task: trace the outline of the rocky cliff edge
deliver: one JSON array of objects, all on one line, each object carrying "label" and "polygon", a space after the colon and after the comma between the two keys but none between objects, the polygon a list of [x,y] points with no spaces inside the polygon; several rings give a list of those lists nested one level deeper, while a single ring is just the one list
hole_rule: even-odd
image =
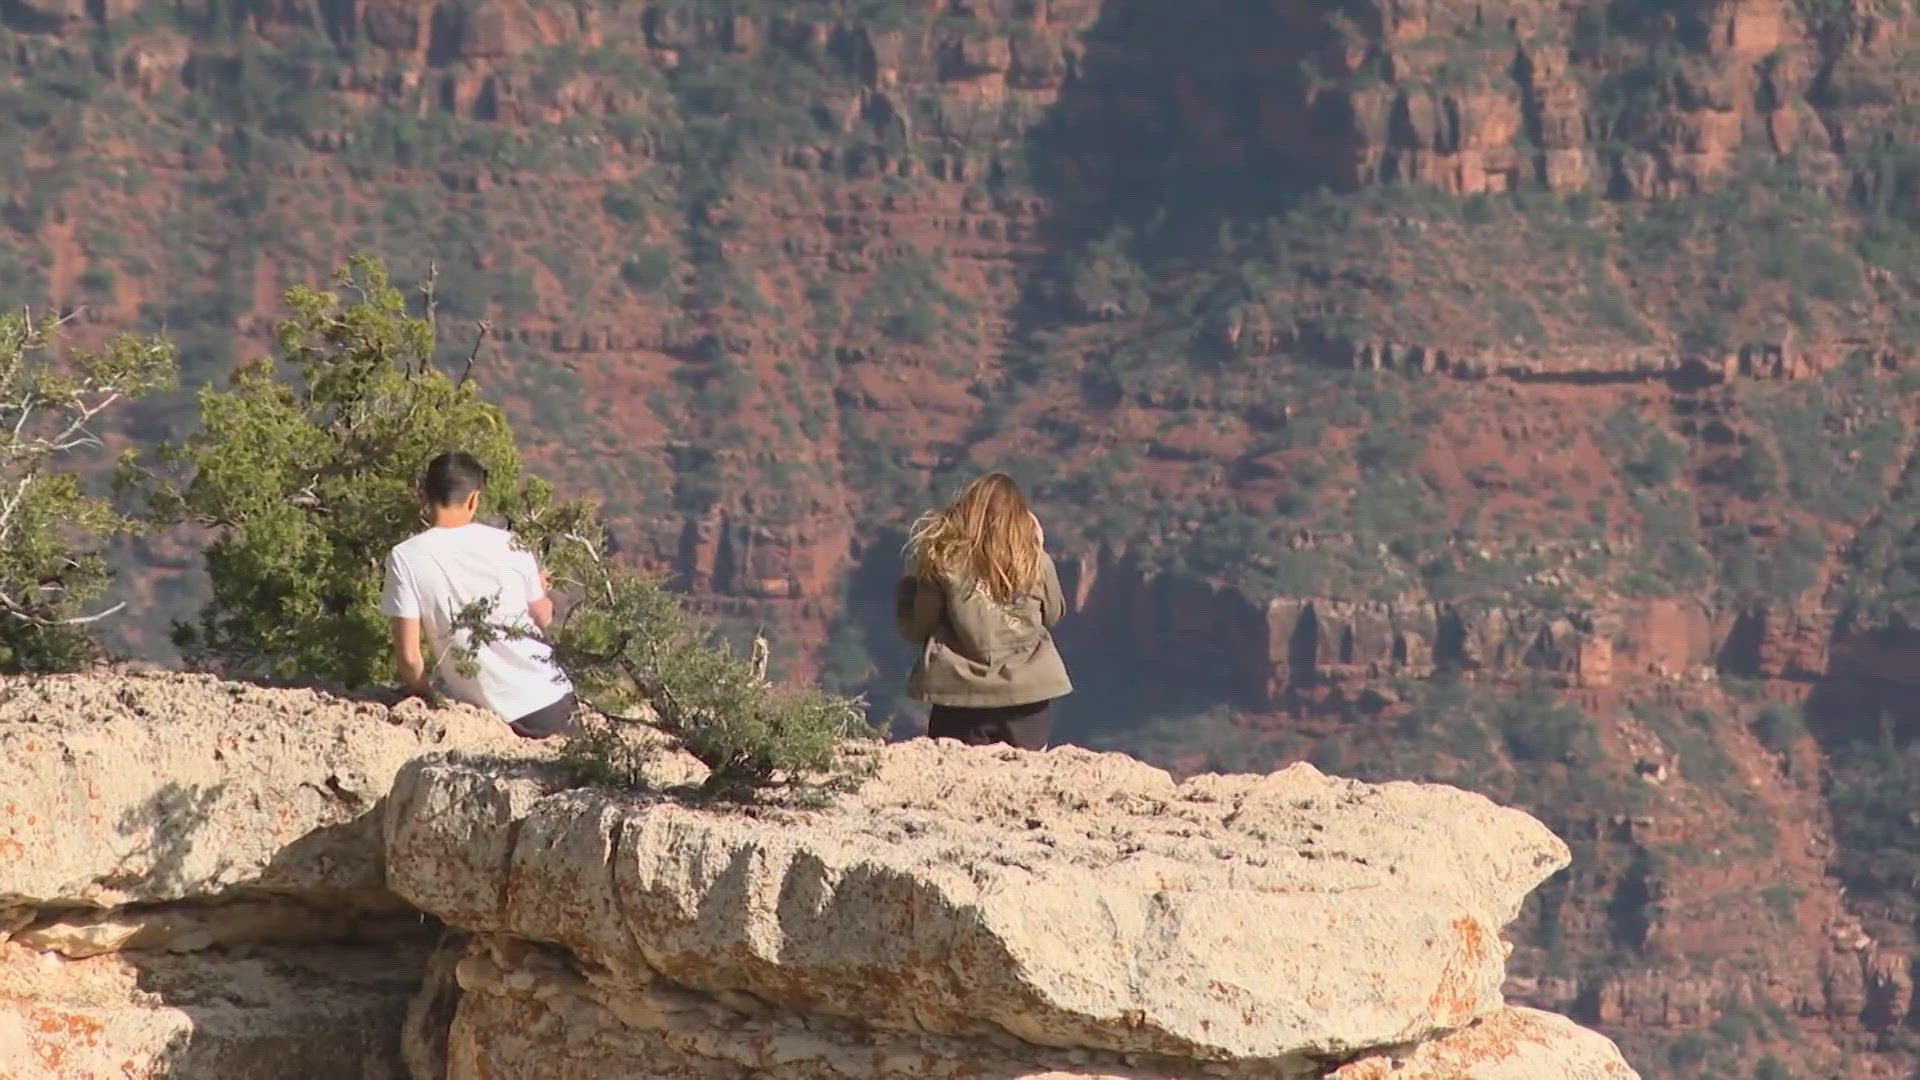
[{"label": "rocky cliff edge", "polygon": [[[1531,889],[1568,862],[1567,847],[1529,816],[1447,787],[1341,781],[1301,764],[1267,777],[1201,777],[1182,783],[1128,758],[1064,748],[1040,755],[917,741],[885,749],[868,784],[822,809],[719,809],[654,795],[580,791],[481,713],[383,705],[178,675],[118,675],[0,684],[0,1075],[13,1077],[172,1076],[554,1077],[1229,1076],[1376,1078],[1634,1077],[1611,1043],[1559,1017],[1505,1005],[1502,930]],[[691,776],[693,763],[662,752],[662,779]]]}]

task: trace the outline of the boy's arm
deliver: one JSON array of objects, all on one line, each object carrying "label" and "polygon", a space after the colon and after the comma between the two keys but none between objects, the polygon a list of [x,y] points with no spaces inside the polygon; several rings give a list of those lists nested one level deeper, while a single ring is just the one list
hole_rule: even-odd
[{"label": "boy's arm", "polygon": [[391,617],[390,621],[393,646],[400,685],[403,691],[431,700],[433,693],[427,674],[421,643],[420,621],[416,618]]},{"label": "boy's arm", "polygon": [[528,604],[528,613],[536,628],[544,632],[548,629],[552,622],[554,615],[554,607],[550,597],[544,596]]},{"label": "boy's arm", "polygon": [[380,605],[381,613],[389,617],[391,641],[400,685],[404,692],[432,700],[433,695],[422,651],[418,598],[412,587],[411,578],[397,555],[391,553],[385,563],[383,590]]},{"label": "boy's arm", "polygon": [[550,577],[531,552],[525,552],[526,562],[522,572],[526,574],[528,595],[527,608],[529,617],[540,631],[546,631],[554,619],[554,604],[548,592],[550,585]]}]

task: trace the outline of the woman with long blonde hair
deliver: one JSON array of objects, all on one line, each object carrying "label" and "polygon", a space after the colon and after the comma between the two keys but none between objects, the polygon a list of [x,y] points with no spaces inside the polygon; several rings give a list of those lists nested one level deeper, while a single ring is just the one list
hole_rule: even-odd
[{"label": "woman with long blonde hair", "polygon": [[1072,691],[1071,682],[1050,634],[1065,605],[1056,569],[1044,548],[1044,532],[1012,477],[995,471],[972,482],[950,506],[924,515],[914,524],[907,547],[908,570],[895,591],[896,618],[902,635],[922,648],[909,680],[908,696],[931,705],[928,737],[956,739],[974,745],[1005,743],[1032,750],[1045,749],[1051,731],[1050,702]]}]

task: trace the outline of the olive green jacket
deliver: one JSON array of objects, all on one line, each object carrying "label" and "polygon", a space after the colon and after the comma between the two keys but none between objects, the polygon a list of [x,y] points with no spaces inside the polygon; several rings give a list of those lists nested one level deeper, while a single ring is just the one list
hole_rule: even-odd
[{"label": "olive green jacket", "polygon": [[997,603],[985,590],[951,579],[930,582],[910,575],[899,580],[895,596],[896,621],[903,637],[923,648],[909,679],[908,694],[912,699],[938,705],[969,707],[1000,707],[1029,704],[1064,696],[1073,690],[1066,669],[1049,632],[1064,610],[1064,599],[1055,566],[1043,552],[1040,578],[1032,591],[1008,604]]}]

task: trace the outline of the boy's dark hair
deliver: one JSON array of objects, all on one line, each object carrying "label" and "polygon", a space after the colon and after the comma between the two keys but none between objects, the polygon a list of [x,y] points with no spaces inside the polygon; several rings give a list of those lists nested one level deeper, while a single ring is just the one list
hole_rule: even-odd
[{"label": "boy's dark hair", "polygon": [[466,452],[454,451],[438,455],[426,466],[420,484],[421,494],[436,506],[452,506],[463,501],[471,493],[483,490],[488,478],[487,470],[476,458]]}]

